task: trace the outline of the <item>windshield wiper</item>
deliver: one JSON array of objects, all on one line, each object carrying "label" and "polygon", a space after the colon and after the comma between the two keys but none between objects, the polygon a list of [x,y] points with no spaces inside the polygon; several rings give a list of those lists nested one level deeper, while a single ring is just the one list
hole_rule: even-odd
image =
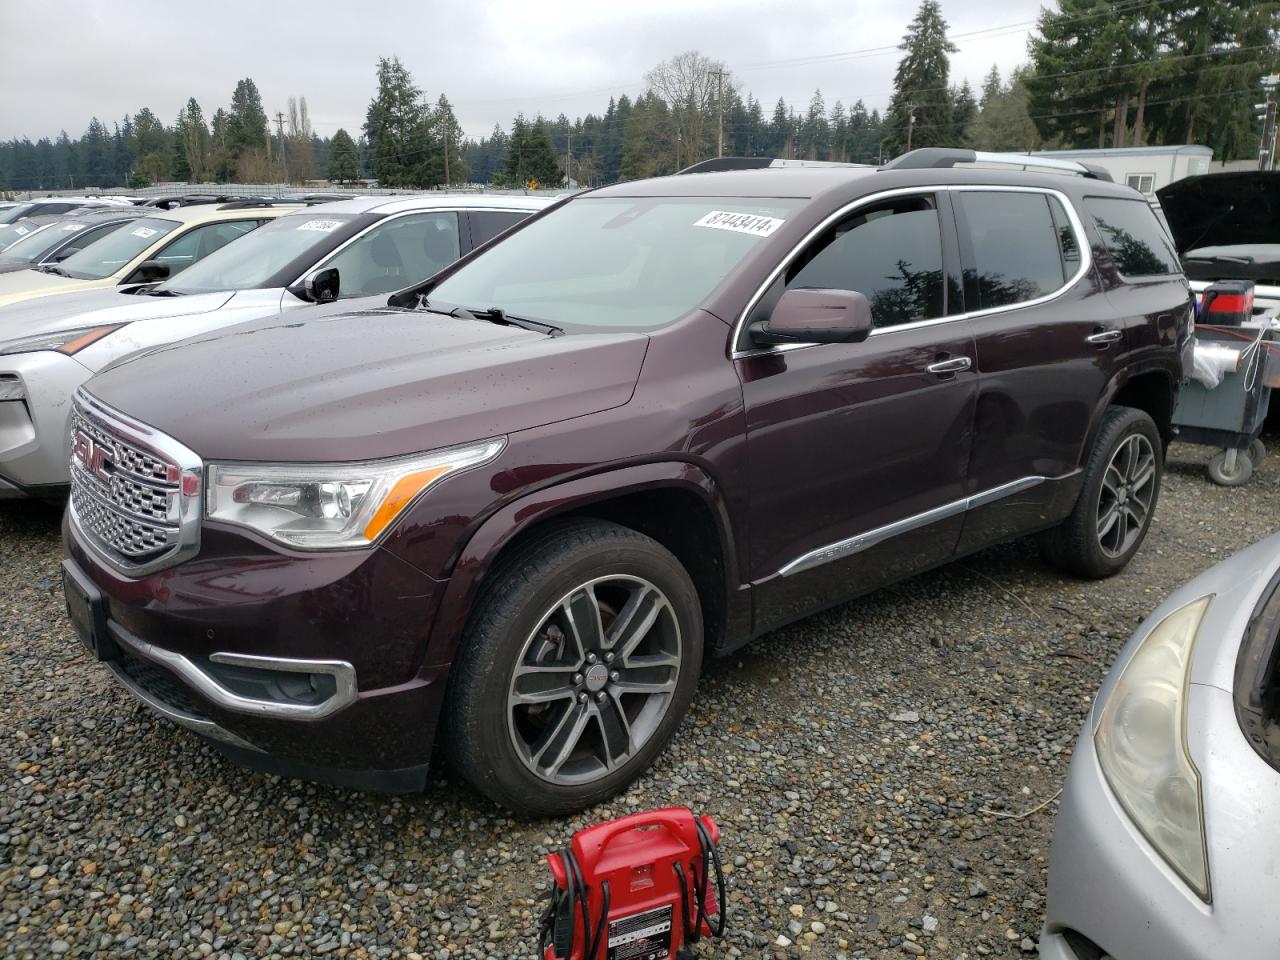
[{"label": "windshield wiper", "polygon": [[38,267],[38,269],[42,272],[53,274],[69,278],[73,277],[70,273],[58,266],[51,264],[46,264]]},{"label": "windshield wiper", "polygon": [[[479,308],[472,308],[457,306],[448,311],[448,315],[468,319],[483,320],[497,324],[516,327],[536,332],[541,332],[553,337],[564,335],[563,328],[541,321],[508,313],[499,307]],[[434,309],[424,300],[422,305],[427,309]]]},{"label": "windshield wiper", "polygon": [[138,293],[149,296],[166,297],[175,297],[183,295],[181,292],[170,289],[162,289],[158,287],[153,287],[137,290]]}]

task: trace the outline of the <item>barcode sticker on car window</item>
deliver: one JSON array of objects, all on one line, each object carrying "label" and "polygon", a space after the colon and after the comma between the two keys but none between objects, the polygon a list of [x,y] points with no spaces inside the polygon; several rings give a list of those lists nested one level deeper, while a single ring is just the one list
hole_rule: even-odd
[{"label": "barcode sticker on car window", "polygon": [[75,232],[84,229],[85,225],[78,223],[66,224],[62,229],[66,232]]},{"label": "barcode sticker on car window", "polygon": [[140,227],[132,231],[132,235],[145,239],[151,237],[157,233],[155,229],[144,227]]},{"label": "barcode sticker on car window", "polygon": [[28,228],[21,226],[15,226],[15,232],[20,235],[25,235],[30,232]]},{"label": "barcode sticker on car window", "polygon": [[786,222],[782,219],[745,213],[718,211],[712,211],[695,222],[695,226],[706,227],[750,234],[755,236],[768,237]]},{"label": "barcode sticker on car window", "polygon": [[297,230],[310,230],[324,232],[331,232],[339,227],[342,221],[334,220],[315,219],[307,221],[299,226]]}]

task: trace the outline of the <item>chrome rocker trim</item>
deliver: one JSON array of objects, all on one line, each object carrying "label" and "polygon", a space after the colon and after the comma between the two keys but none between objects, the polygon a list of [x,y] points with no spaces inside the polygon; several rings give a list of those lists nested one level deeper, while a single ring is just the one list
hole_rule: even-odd
[{"label": "chrome rocker trim", "polygon": [[854,555],[891,538],[986,505],[1029,489],[1051,480],[1058,481],[1069,479],[1081,471],[1077,470],[1059,477],[1028,476],[914,515],[808,552],[784,565],[778,572],[779,576],[786,577],[818,566]]}]

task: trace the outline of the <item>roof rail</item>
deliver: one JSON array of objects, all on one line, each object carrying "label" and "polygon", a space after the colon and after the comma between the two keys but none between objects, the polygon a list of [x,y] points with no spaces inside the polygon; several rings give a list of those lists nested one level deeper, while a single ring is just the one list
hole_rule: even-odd
[{"label": "roof rail", "polygon": [[276,198],[244,198],[221,204],[217,209],[222,210],[269,207],[280,205],[288,205],[293,206],[302,205],[299,200]]},{"label": "roof rail", "polygon": [[678,171],[676,175],[756,169],[778,168],[813,167],[823,168],[836,167],[865,167],[869,165],[862,164],[839,162],[760,157],[721,157],[701,161]]},{"label": "roof rail", "polygon": [[1025,154],[981,152],[962,148],[950,148],[928,147],[910,151],[883,165],[880,169],[890,170],[941,168],[950,168],[960,163],[988,163],[1018,166],[1027,169],[1041,169],[1073,174],[1100,180],[1112,181],[1111,174],[1099,165]]}]

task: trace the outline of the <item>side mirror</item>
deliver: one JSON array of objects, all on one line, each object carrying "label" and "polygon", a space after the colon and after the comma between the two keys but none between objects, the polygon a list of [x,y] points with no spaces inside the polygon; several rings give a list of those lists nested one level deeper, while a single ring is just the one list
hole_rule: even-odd
[{"label": "side mirror", "polygon": [[336,301],[339,297],[340,285],[339,269],[331,267],[313,272],[305,277],[300,283],[288,288],[289,292],[299,299],[307,302],[324,303]]},{"label": "side mirror", "polygon": [[147,260],[140,264],[126,282],[135,283],[145,283],[154,282],[166,279],[170,276],[170,268],[168,264],[158,260]]},{"label": "side mirror", "polygon": [[860,292],[838,289],[796,289],[783,292],[768,320],[751,324],[750,334],[755,344],[763,346],[824,343],[854,343],[864,341],[871,332],[872,322],[868,299]]}]

